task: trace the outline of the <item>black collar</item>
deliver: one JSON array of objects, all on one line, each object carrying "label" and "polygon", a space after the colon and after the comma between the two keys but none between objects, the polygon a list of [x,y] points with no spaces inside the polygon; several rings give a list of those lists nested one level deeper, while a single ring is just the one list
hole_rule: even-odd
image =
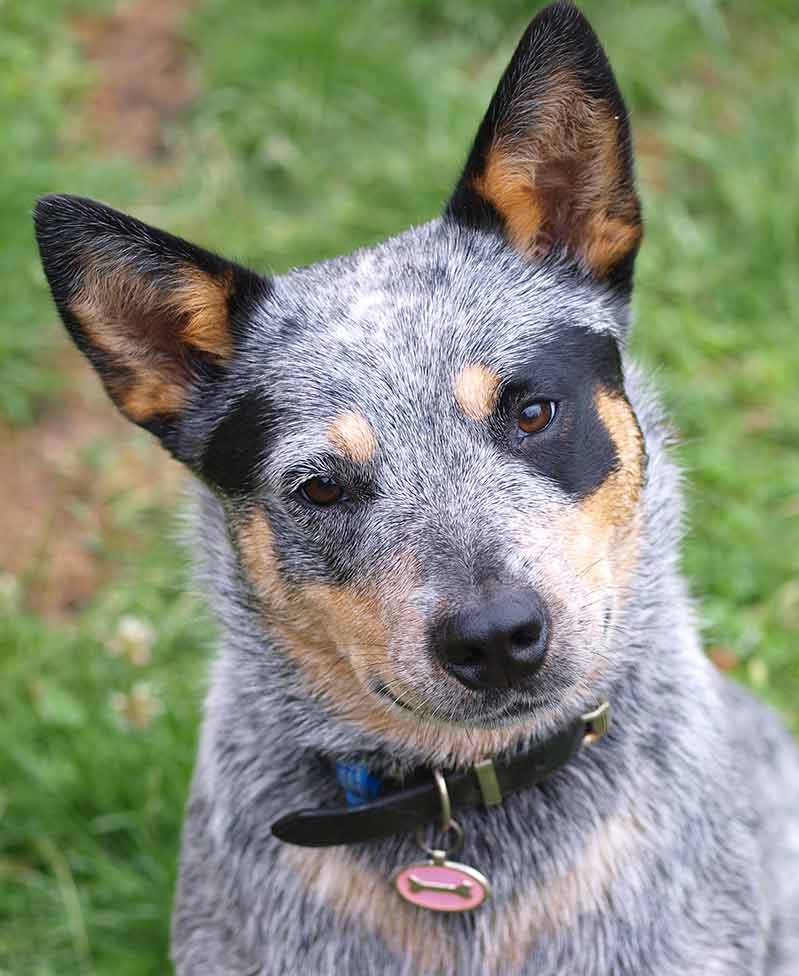
[{"label": "black collar", "polygon": [[[272,834],[281,841],[307,847],[318,847],[365,842],[398,833],[410,832],[438,818],[441,812],[441,790],[432,774],[417,785],[391,792],[375,800],[356,807],[319,808],[296,811],[283,817],[271,826]],[[596,710],[573,721],[551,739],[521,755],[507,760],[486,761],[463,771],[449,773],[443,778],[453,813],[480,805],[491,806],[501,803],[505,796],[536,784],[569,761],[581,747],[601,737],[609,728],[610,708],[606,702]]]}]

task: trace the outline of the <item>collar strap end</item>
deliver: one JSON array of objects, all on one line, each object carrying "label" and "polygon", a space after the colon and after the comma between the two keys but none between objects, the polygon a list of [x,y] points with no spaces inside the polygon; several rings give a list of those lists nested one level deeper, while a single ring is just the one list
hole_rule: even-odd
[{"label": "collar strap end", "polygon": [[488,759],[474,765],[474,770],[482,797],[483,802],[486,807],[496,806],[502,803],[503,797],[492,759]]}]

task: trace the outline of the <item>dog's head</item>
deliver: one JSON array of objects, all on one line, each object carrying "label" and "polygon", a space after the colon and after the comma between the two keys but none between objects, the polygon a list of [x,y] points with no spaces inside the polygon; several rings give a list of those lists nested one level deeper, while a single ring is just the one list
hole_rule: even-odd
[{"label": "dog's head", "polygon": [[643,439],[624,391],[619,345],[626,329],[633,263],[641,235],[626,111],[604,54],[588,24],[573,6],[561,3],[545,9],[530,25],[500,83],[443,218],[362,252],[269,280],[91,201],[53,196],[40,202],[35,219],[44,265],[60,314],[124,415],[152,432],[218,494],[239,564],[243,603],[257,606],[264,627],[264,654],[283,654],[307,691],[334,714],[388,738],[454,758],[494,751],[541,717],[591,703],[606,671],[615,623],[636,559],[644,465]]}]

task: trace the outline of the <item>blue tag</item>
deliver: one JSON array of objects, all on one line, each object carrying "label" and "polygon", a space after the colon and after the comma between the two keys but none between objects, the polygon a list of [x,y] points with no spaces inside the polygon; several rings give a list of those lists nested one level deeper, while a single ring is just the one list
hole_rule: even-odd
[{"label": "blue tag", "polygon": [[339,784],[345,792],[346,803],[350,806],[358,806],[376,799],[379,795],[382,784],[382,779],[370,773],[366,765],[362,763],[354,763],[336,762],[336,776]]}]

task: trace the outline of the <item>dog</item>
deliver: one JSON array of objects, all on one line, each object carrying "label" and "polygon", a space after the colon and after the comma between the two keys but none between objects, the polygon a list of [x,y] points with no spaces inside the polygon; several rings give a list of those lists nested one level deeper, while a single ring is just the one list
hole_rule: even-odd
[{"label": "dog", "polygon": [[356,253],[269,279],[93,201],[55,194],[38,202],[35,220],[43,264],[60,316],[124,416],[149,431],[197,476],[198,564],[221,630],[186,819],[171,954],[180,976],[275,976],[279,974],[514,974],[602,976],[795,976],[799,971],[799,751],[774,714],[716,671],[703,654],[690,598],[679,570],[680,476],[669,454],[670,429],[655,395],[627,354],[633,265],[642,235],[627,111],[600,43],[578,8],[560,1],[540,12],[524,34],[481,123],[460,179],[440,218]]}]

